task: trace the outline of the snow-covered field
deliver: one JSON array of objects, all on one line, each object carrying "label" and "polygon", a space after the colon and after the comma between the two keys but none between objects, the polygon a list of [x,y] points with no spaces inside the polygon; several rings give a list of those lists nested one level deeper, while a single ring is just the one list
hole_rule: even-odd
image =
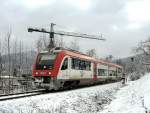
[{"label": "snow-covered field", "polygon": [[113,100],[110,105],[106,106],[105,107],[103,111],[98,113],[150,113],[150,74],[146,74],[145,76],[140,79],[136,81],[129,82],[126,87],[121,88],[117,93],[115,96],[117,98]]},{"label": "snow-covered field", "polygon": [[115,83],[103,85],[94,86],[80,89],[62,92],[51,93],[47,94],[19,99],[0,102],[0,113],[149,113],[150,107],[150,74],[148,74],[136,81],[129,82],[124,86],[126,87],[122,87],[121,83]]},{"label": "snow-covered field", "polygon": [[96,112],[101,111],[104,106],[105,105],[109,103],[110,103],[111,100],[114,99],[114,95],[119,88],[121,87],[121,83],[114,83],[110,84],[95,86],[69,91],[53,93],[36,96],[32,97],[28,97],[21,99],[12,100],[1,102],[0,103],[0,113],[2,112],[3,113],[92,113]]}]

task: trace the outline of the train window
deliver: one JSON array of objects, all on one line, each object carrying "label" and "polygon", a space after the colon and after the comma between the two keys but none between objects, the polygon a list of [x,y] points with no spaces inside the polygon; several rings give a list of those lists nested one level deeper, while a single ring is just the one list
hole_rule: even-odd
[{"label": "train window", "polygon": [[72,69],[81,70],[91,70],[91,62],[83,60],[81,60],[77,58],[72,58],[72,64],[71,65]]},{"label": "train window", "polygon": [[118,68],[118,73],[122,73],[122,69],[120,68]]},{"label": "train window", "polygon": [[86,68],[86,70],[91,70],[91,62],[87,61],[85,62]]},{"label": "train window", "polygon": [[74,69],[75,69],[75,59],[73,57],[71,60],[71,68]]},{"label": "train window", "polygon": [[117,75],[116,71],[112,71],[112,75],[114,76],[118,76]]},{"label": "train window", "polygon": [[87,66],[87,70],[91,70],[91,62],[88,62]]},{"label": "train window", "polygon": [[117,75],[116,71],[110,70],[109,71],[109,76],[117,76]]},{"label": "train window", "polygon": [[91,70],[91,62],[82,60],[80,63],[81,63],[80,68],[82,70]]},{"label": "train window", "polygon": [[107,76],[107,70],[105,69],[98,69],[98,76]]},{"label": "train window", "polygon": [[80,60],[76,58],[72,58],[72,67],[71,65],[72,69],[77,69],[78,71],[79,68]]},{"label": "train window", "polygon": [[85,62],[86,61],[80,60],[80,65],[79,66],[80,70],[85,70],[86,69]]},{"label": "train window", "polygon": [[112,70],[109,70],[109,76],[112,76],[113,74]]},{"label": "train window", "polygon": [[80,60],[79,59],[75,59],[75,68],[76,70],[80,69]]},{"label": "train window", "polygon": [[61,66],[61,70],[66,70],[68,67],[68,58],[66,58],[63,63],[62,68]]}]

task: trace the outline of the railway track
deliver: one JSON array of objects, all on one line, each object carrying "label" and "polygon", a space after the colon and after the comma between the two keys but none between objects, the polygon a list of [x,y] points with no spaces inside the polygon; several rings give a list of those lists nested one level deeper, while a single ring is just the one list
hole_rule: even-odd
[{"label": "railway track", "polygon": [[[88,86],[81,86],[79,87],[70,88],[54,91],[49,91],[49,92],[44,89],[30,91],[22,93],[12,94],[4,95],[0,95],[0,101],[3,101],[15,99],[27,97],[39,95],[51,93],[58,93],[66,91],[64,92],[69,91],[80,89],[85,88]],[[103,83],[99,84],[101,83],[89,86],[88,87],[91,87],[99,85],[106,85]],[[114,82],[110,82],[109,84],[113,83]]]},{"label": "railway track", "polygon": [[39,90],[35,90],[21,93],[12,94],[4,95],[0,95],[0,101],[3,101],[15,99],[27,97],[38,95],[44,94],[47,92],[43,89]]}]

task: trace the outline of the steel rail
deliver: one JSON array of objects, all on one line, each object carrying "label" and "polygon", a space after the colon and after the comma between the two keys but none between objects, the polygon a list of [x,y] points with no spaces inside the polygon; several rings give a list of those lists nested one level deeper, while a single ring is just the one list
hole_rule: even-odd
[{"label": "steel rail", "polygon": [[44,94],[47,92],[44,90],[33,90],[35,91],[31,91],[22,93],[11,94],[5,95],[1,95],[0,97],[0,101],[10,100],[15,99],[27,97],[39,95]]}]

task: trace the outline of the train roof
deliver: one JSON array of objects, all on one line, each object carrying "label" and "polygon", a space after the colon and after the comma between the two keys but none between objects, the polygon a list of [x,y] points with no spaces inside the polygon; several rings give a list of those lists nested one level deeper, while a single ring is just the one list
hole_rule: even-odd
[{"label": "train roof", "polygon": [[95,62],[101,63],[106,65],[110,65],[115,67],[122,68],[122,66],[109,62],[104,60],[95,58],[87,55],[79,52],[77,51],[73,51],[65,49],[61,51],[65,53],[65,54],[70,56],[79,58],[92,61]]},{"label": "train roof", "polygon": [[[105,65],[110,65],[115,67],[122,68],[122,66],[109,62],[104,60],[95,58],[87,55],[78,51],[74,50],[73,50],[69,48],[56,47],[54,48],[49,52],[59,53],[60,52],[65,54],[66,55],[74,57],[83,59],[95,62],[104,64]],[[48,53],[48,51],[41,51],[43,52],[39,52],[42,53]]]}]

